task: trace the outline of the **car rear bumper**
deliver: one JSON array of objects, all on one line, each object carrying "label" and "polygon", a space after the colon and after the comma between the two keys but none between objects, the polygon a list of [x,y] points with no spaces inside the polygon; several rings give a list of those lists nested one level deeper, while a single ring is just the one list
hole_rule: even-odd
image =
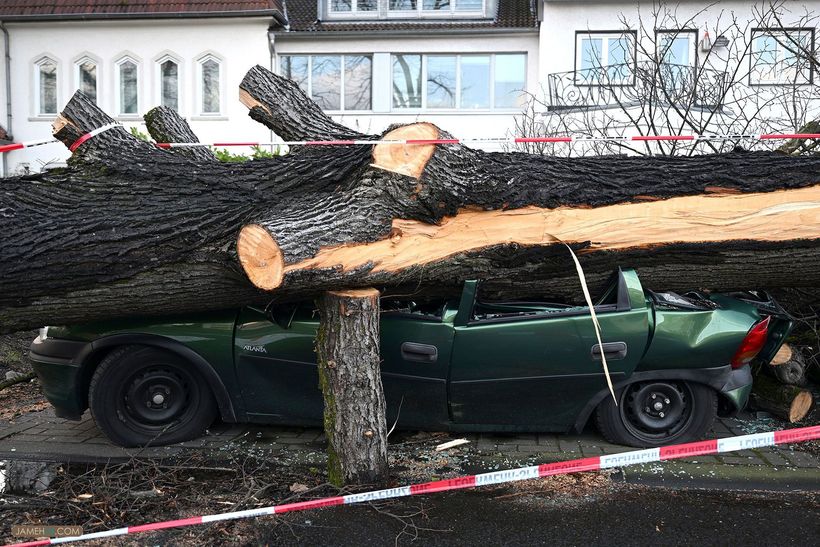
[{"label": "car rear bumper", "polygon": [[725,384],[719,391],[724,398],[730,403],[735,412],[741,410],[745,407],[751,392],[753,379],[750,366],[745,366],[731,371]]},{"label": "car rear bumper", "polygon": [[56,416],[67,419],[79,420],[85,410],[85,400],[81,393],[80,387],[80,364],[73,362],[87,344],[86,342],[48,338],[44,340],[39,336],[31,343],[29,357],[33,369],[39,380],[44,396],[54,406]]}]

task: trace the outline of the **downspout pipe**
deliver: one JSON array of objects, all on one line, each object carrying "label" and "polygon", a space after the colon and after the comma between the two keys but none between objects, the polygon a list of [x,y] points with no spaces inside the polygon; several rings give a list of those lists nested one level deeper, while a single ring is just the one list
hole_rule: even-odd
[{"label": "downspout pipe", "polygon": [[[0,20],[0,30],[2,30],[4,37],[5,59],[5,80],[6,106],[7,112],[5,129],[9,138],[13,139],[12,124],[11,74],[10,38],[8,30],[5,26],[4,22]],[[7,154],[2,154],[2,168],[4,177],[8,176],[7,169]]]}]

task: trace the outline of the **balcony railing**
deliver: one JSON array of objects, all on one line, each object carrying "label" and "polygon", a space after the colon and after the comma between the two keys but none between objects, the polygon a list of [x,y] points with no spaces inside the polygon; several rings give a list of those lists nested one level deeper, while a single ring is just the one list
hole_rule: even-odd
[{"label": "balcony railing", "polygon": [[617,107],[627,108],[651,102],[709,109],[721,108],[727,77],[726,72],[683,65],[647,62],[634,65],[613,65],[548,75],[548,105],[550,110],[607,108]]}]

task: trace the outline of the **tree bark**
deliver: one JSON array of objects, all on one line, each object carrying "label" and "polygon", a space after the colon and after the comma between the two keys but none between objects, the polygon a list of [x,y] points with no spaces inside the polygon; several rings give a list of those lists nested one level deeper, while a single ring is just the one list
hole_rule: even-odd
[{"label": "tree bark", "polygon": [[813,403],[811,392],[796,386],[782,384],[758,370],[753,379],[752,402],[755,407],[766,411],[791,423],[799,422],[807,415]]},{"label": "tree bark", "polygon": [[[464,279],[483,278],[488,296],[566,298],[577,294],[578,281],[560,238],[579,252],[593,291],[617,265],[637,268],[646,287],[661,289],[721,289],[820,285],[820,184],[820,157],[761,153],[738,153],[690,158],[555,158],[515,153],[490,153],[450,144],[380,144],[372,146],[299,146],[286,156],[229,164],[160,149],[115,126],[77,145],[67,169],[4,180],[0,200],[0,331],[136,315],[163,315],[268,303],[271,298],[290,299],[312,298],[327,290],[374,286],[386,292],[422,294],[456,291]],[[252,116],[286,139],[376,139],[334,123],[291,82],[256,66],[242,82],[242,97]],[[114,121],[78,92],[66,106],[55,127],[55,136],[67,145]],[[193,140],[182,118],[159,109],[148,123],[158,140]],[[390,128],[384,138],[448,138],[438,127],[424,123]]]},{"label": "tree bark", "polygon": [[[173,109],[164,106],[160,106],[152,109],[145,114],[144,119],[150,135],[157,143],[196,143],[200,142],[186,121]],[[212,151],[206,146],[170,148],[171,152],[185,157],[194,161],[207,162],[218,161]]]},{"label": "tree bark", "polygon": [[382,483],[387,479],[388,473],[385,405],[380,372],[379,347],[379,292],[373,288],[347,291],[330,291],[321,296],[317,302],[321,319],[316,344],[320,383],[324,399],[324,427],[328,442],[328,473],[330,482],[337,485]]}]

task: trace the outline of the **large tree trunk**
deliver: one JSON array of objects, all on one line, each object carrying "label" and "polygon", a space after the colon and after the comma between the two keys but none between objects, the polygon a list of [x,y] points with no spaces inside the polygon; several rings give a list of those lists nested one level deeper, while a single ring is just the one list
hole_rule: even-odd
[{"label": "large tree trunk", "polygon": [[324,427],[328,442],[328,477],[334,485],[383,483],[388,477],[387,436],[385,418],[386,406],[381,382],[379,350],[379,292],[373,288],[347,291],[328,291],[317,302],[321,318],[316,347],[320,384],[324,399]]},{"label": "large tree trunk", "polygon": [[[67,169],[4,180],[0,200],[0,331],[121,316],[180,313],[320,295],[324,290],[375,286],[388,293],[450,291],[466,278],[485,278],[487,294],[568,297],[578,290],[573,266],[558,238],[579,252],[593,289],[617,265],[636,267],[649,288],[756,288],[818,285],[820,268],[820,157],[792,157],[775,153],[738,153],[687,158],[555,158],[514,153],[488,153],[453,144],[380,144],[373,146],[299,146],[286,156],[227,165],[198,152],[196,160],[178,150],[161,150],[116,126],[77,145]],[[287,139],[373,139],[332,122],[293,83],[256,66],[241,84],[242,101],[251,108],[251,116]],[[112,120],[78,92],[64,109],[54,134],[68,146]],[[161,125],[156,117],[148,126],[158,139],[190,140],[195,138],[180,117]],[[384,138],[445,138],[449,135],[429,123],[389,129]]]}]

